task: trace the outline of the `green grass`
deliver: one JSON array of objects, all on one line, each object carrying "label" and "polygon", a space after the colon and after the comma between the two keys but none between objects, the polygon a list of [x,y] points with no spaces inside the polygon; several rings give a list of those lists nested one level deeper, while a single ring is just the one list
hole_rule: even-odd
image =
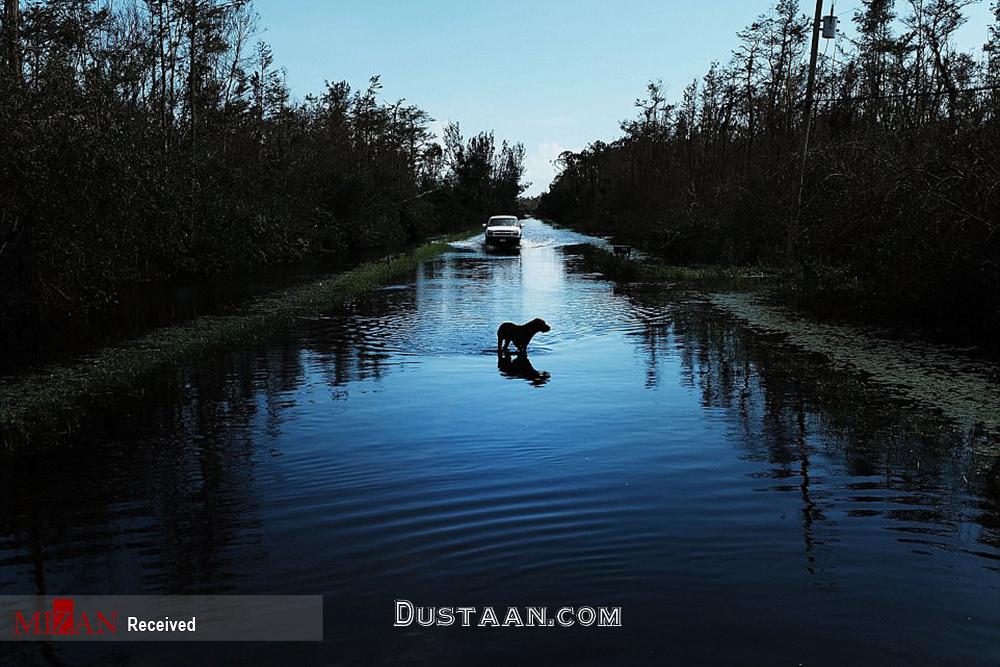
[{"label": "green grass", "polygon": [[605,250],[595,249],[594,263],[596,269],[611,279],[623,283],[672,283],[687,286],[716,289],[738,290],[761,284],[761,282],[773,278],[773,274],[760,267],[746,266],[712,265],[694,267],[669,265],[649,258],[633,259],[620,258]]},{"label": "green grass", "polygon": [[482,233],[482,229],[477,229],[473,231],[461,231],[430,238],[430,242],[447,243],[465,240]]},{"label": "green grass", "polygon": [[[41,433],[54,433],[73,429],[91,406],[106,401],[118,393],[138,387],[156,373],[202,356],[237,346],[261,342],[302,316],[316,313],[345,302],[353,297],[408,275],[423,261],[439,255],[449,247],[445,242],[430,242],[402,255],[361,265],[350,271],[270,294],[248,302],[226,315],[203,317],[179,325],[158,329],[118,345],[102,349],[92,357],[67,365],[54,365],[0,385],[0,436],[7,447]],[[469,232],[447,238],[453,240],[470,236]]]},{"label": "green grass", "polygon": [[[965,430],[982,427],[992,434],[1000,434],[1000,388],[994,378],[995,366],[968,356],[960,350],[920,342],[900,340],[879,329],[816,320],[774,303],[761,294],[730,292],[713,294],[708,299],[714,306],[743,321],[754,331],[780,335],[791,345],[823,356],[837,367],[862,373],[867,381],[881,385],[887,392],[936,411]],[[996,451],[989,450],[983,456],[996,457]]]}]

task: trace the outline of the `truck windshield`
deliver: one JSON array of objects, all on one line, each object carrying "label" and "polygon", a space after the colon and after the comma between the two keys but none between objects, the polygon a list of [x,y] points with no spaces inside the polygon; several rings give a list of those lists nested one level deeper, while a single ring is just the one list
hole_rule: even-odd
[{"label": "truck windshield", "polygon": [[494,218],[496,219],[491,219],[489,224],[492,226],[514,226],[518,223],[516,218]]}]

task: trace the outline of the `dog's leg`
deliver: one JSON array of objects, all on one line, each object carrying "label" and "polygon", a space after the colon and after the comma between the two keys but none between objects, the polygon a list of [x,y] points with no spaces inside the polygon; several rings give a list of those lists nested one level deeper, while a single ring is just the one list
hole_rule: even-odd
[{"label": "dog's leg", "polygon": [[521,338],[521,340],[517,341],[517,347],[521,354],[526,354],[527,348],[531,341],[533,334],[529,334]]}]

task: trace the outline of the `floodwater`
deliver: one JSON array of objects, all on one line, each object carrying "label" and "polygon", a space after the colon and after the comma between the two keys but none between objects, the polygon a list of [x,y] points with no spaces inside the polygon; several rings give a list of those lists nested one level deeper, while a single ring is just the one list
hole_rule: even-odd
[{"label": "floodwater", "polygon": [[128,283],[119,286],[114,300],[102,307],[62,316],[40,312],[0,313],[0,382],[49,363],[72,363],[93,350],[120,342],[155,328],[179,323],[202,316],[224,314],[229,307],[273,290],[292,286],[352,267],[360,261],[375,258],[375,253],[356,252],[353,257],[336,256],[319,263],[262,267],[239,275],[190,276],[171,279]]},{"label": "floodwater", "polygon": [[[953,422],[946,413],[791,344],[780,334],[757,331],[699,292],[617,288],[593,272],[582,236],[529,220],[523,250],[511,256],[485,255],[474,240],[421,267],[413,278],[304,321],[265,345],[212,358],[162,377],[54,447],[17,449],[0,460],[0,593],[95,594],[324,594],[326,642],[321,645],[8,644],[1,649],[6,664],[223,664],[400,663],[623,664],[1000,664],[1000,509],[986,476],[998,450],[990,429]],[[621,607],[621,628],[393,628],[395,599],[423,606],[472,606]],[[528,359],[497,359],[494,333],[499,322],[544,317],[553,329],[534,338]]]}]

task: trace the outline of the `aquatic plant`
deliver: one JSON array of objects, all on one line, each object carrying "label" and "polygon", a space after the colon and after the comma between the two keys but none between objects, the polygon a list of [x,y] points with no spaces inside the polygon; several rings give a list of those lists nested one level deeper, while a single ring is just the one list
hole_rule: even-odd
[{"label": "aquatic plant", "polygon": [[768,300],[766,294],[729,292],[708,295],[709,302],[722,311],[743,321],[754,331],[782,335],[787,342],[802,349],[820,354],[836,367],[863,374],[866,379],[902,399],[938,412],[950,421],[965,429],[981,427],[994,434],[1000,434],[1000,386],[996,381],[997,366],[976,360],[955,349],[923,342],[910,342],[897,339],[874,327],[861,327],[817,321],[800,316]]}]

